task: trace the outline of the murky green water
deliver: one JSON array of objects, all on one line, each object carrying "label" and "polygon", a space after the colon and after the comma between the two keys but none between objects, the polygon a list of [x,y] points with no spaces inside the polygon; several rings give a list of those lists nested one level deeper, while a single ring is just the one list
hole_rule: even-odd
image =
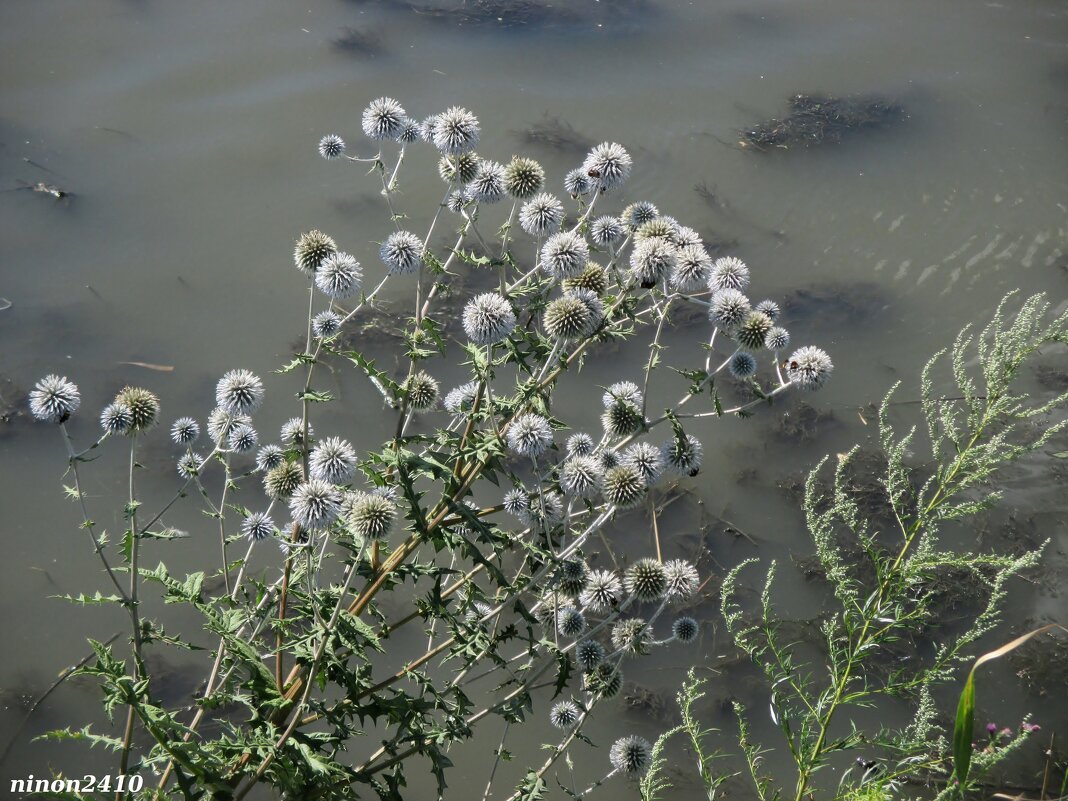
[{"label": "murky green water", "polygon": [[[480,154],[502,160],[519,151],[539,158],[557,183],[582,153],[523,143],[521,132],[551,116],[566,122],[581,141],[622,141],[637,160],[627,197],[653,200],[664,212],[725,243],[754,269],[754,293],[788,300],[786,322],[798,343],[815,341],[835,355],[836,379],[810,402],[835,416],[812,440],[777,439],[774,430],[790,403],[750,421],[724,420],[699,430],[712,458],[693,486],[713,520],[702,541],[695,508],[668,513],[669,551],[682,556],[704,543],[703,569],[719,575],[746,555],[784,559],[810,552],[795,501],[780,486],[818,458],[872,437],[868,405],[899,377],[912,398],[921,362],[965,322],[984,319],[1006,290],[1045,291],[1060,305],[1068,287],[1068,7],[1059,2],[728,2],[653,1],[625,12],[607,2],[561,6],[573,17],[538,20],[522,26],[456,24],[376,2],[185,2],[11,0],[0,7],[0,293],[12,306],[0,313],[0,376],[24,392],[44,372],[64,372],[78,382],[91,413],[126,382],[146,385],[164,396],[164,418],[207,414],[216,377],[237,365],[265,374],[284,360],[302,328],[304,282],[291,265],[292,241],[301,230],[320,226],[370,266],[388,223],[374,184],[356,168],[323,162],[314,149],[320,135],[333,131],[359,143],[359,113],[370,98],[389,93],[420,117],[457,103],[475,110],[486,129]],[[5,540],[0,601],[9,648],[0,675],[5,694],[0,719],[9,734],[22,718],[19,700],[42,692],[60,669],[85,655],[84,636],[106,638],[125,625],[117,614],[72,608],[49,596],[105,589],[71,507],[60,493],[64,456],[58,434],[19,415],[0,427],[0,480]],[[786,112],[787,97],[800,92],[883,93],[906,107],[903,124],[822,149],[761,154],[736,147],[738,128]],[[1041,471],[1013,479],[1007,506],[1029,537],[1052,540],[1043,581],[1014,587],[1013,617],[1068,616],[1060,588],[1068,543],[1063,500]],[[54,694],[29,723],[0,771],[0,779],[55,770],[76,774],[101,765],[77,749],[28,740],[48,728],[79,723],[94,710],[96,690],[75,681]],[[372,388],[345,376],[335,388],[343,398],[316,427],[344,433],[362,447],[380,442],[393,424]],[[726,647],[711,604],[698,610],[708,621],[700,648],[630,668],[627,678],[669,692],[692,660],[713,666]],[[411,157],[400,203],[415,231],[424,230],[441,189],[428,152]],[[104,504],[122,492],[124,454],[116,447],[85,472],[97,522],[119,531],[121,508]],[[597,427],[582,388],[640,374],[640,353],[593,359],[566,400],[579,424]],[[178,571],[198,565],[215,542],[190,504],[169,521],[195,536],[151,551]],[[713,680],[708,723],[730,728],[718,702],[738,696],[761,710],[767,701],[744,671],[729,670]],[[456,760],[476,767],[452,778],[458,792],[482,791],[499,733],[493,724]],[[172,450],[161,430],[147,447],[147,495],[161,500],[172,490]],[[1005,682],[1002,713],[1008,723],[1032,709],[1042,722],[1068,719],[1068,711]],[[792,616],[809,618],[820,611],[818,587],[783,569],[779,591]],[[590,731],[604,740],[623,728],[653,738],[663,722],[618,706]],[[283,400],[296,385],[278,378],[257,427],[268,433],[294,412]],[[619,553],[644,553],[651,545],[644,523],[634,517],[616,527]],[[672,336],[668,360],[679,365],[698,359],[698,328]],[[350,26],[372,33],[378,52],[364,56],[332,45]],[[548,727],[538,723],[514,739],[533,760]],[[76,194],[65,201],[15,188],[41,180]],[[96,435],[94,413],[73,426],[83,440]],[[1065,353],[1050,351],[1044,363],[1065,374]],[[386,293],[407,307],[409,286]],[[170,373],[130,365],[129,361],[172,366]],[[721,518],[753,538],[731,536]],[[682,392],[682,385],[662,391],[665,402]]]}]

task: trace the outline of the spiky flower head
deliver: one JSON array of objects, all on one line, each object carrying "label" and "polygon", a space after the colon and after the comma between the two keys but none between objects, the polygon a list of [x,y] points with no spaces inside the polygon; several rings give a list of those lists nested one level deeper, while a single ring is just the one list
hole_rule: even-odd
[{"label": "spiky flower head", "polygon": [[575,298],[582,302],[588,309],[594,322],[594,331],[604,321],[604,304],[595,291],[582,288],[566,289],[565,296]]},{"label": "spiky flower head", "polygon": [[600,460],[592,455],[571,457],[564,462],[560,472],[560,487],[566,496],[590,499],[598,494],[604,470]]},{"label": "spiky flower head", "polygon": [[[282,536],[278,540],[278,547],[285,557],[290,557],[291,555],[307,548],[311,540],[309,532],[305,529],[296,521],[290,520],[281,531]],[[296,531],[294,535],[294,528]]]},{"label": "spiky flower head", "polygon": [[700,628],[698,621],[692,617],[684,616],[675,620],[672,625],[672,634],[675,640],[684,644],[688,644],[694,641],[699,636]]},{"label": "spiky flower head", "polygon": [[356,470],[357,460],[356,452],[351,444],[347,441],[338,437],[329,437],[319,442],[309,456],[309,473],[312,478],[335,484],[342,484],[351,479]]},{"label": "spiky flower head", "polygon": [[634,239],[636,243],[654,239],[659,239],[671,244],[675,245],[675,237],[679,227],[677,221],[667,216],[661,216],[640,225],[634,232]]},{"label": "spiky flower head", "polygon": [[503,297],[495,293],[487,292],[476,296],[466,305],[463,314],[463,327],[468,338],[476,345],[489,345],[497,343],[507,338],[516,327],[516,316],[510,303]]},{"label": "spiky flower head", "polygon": [[639,472],[647,484],[651,486],[657,482],[664,470],[664,459],[659,447],[647,442],[639,442],[630,446],[621,454],[620,461],[621,465],[633,468]]},{"label": "spiky flower head", "polygon": [[342,493],[337,487],[325,481],[313,478],[297,487],[289,499],[290,512],[295,520],[303,527],[310,530],[324,529],[337,518],[340,512],[342,500]]},{"label": "spiky flower head", "polygon": [[441,178],[448,183],[466,184],[473,180],[479,171],[481,160],[475,152],[466,152],[453,155],[445,155],[440,158],[438,164],[438,171]]},{"label": "spiky flower head", "polygon": [[505,198],[506,188],[506,179],[504,166],[498,162],[489,160],[481,160],[475,177],[470,181],[467,187],[473,199],[483,204],[494,204]]},{"label": "spiky flower head", "polygon": [[615,450],[606,449],[601,451],[597,455],[601,461],[602,465],[605,470],[618,466],[620,462],[619,455]]},{"label": "spiky flower head", "polygon": [[433,140],[436,147],[444,153],[449,154],[463,153],[472,150],[477,146],[480,136],[480,126],[477,117],[466,109],[459,107],[452,107],[436,117],[433,127]]},{"label": "spiky flower head", "polygon": [[645,422],[641,409],[638,405],[622,399],[613,402],[601,416],[601,421],[605,430],[610,436],[621,437],[636,433],[644,428]]},{"label": "spiky flower head", "polygon": [[620,509],[631,508],[638,505],[645,497],[648,486],[643,475],[636,467],[620,464],[605,471],[602,487],[603,496],[606,502]]},{"label": "spiky flower head", "polygon": [[302,485],[304,477],[302,467],[299,462],[284,462],[266,472],[263,480],[265,493],[271,499],[285,499],[290,497],[298,487]]},{"label": "spiky flower head", "polygon": [[571,278],[564,279],[562,286],[565,291],[585,290],[599,296],[606,292],[608,287],[608,275],[605,269],[595,262],[588,262],[580,274]]},{"label": "spiky flower head", "polygon": [[593,694],[603,698],[609,698],[615,696],[621,688],[623,679],[622,672],[611,664],[603,661],[583,675],[584,689]]},{"label": "spiky flower head", "polygon": [[339,251],[325,258],[315,274],[314,280],[319,290],[332,299],[343,299],[351,297],[359,292],[362,285],[363,272],[360,263],[350,254]]},{"label": "spiky flower head", "polygon": [[556,620],[558,633],[566,637],[572,638],[576,637],[584,631],[586,627],[586,618],[576,607],[569,606],[561,609],[557,614]]},{"label": "spiky flower head", "polygon": [[469,190],[465,187],[454,191],[449,194],[445,204],[449,211],[455,214],[460,214],[463,210],[472,200]]},{"label": "spiky flower head", "polygon": [[277,467],[285,462],[285,452],[281,447],[275,444],[269,444],[260,448],[257,453],[255,461],[257,470],[264,473]]},{"label": "spiky flower head", "polygon": [[732,330],[743,322],[750,312],[751,308],[749,299],[737,289],[727,288],[716,291],[711,297],[709,311],[709,318],[714,324],[728,330]]},{"label": "spiky flower head", "polygon": [[661,446],[661,450],[666,466],[677,474],[693,476],[697,475],[703,462],[703,446],[697,438],[691,435],[684,435],[683,437],[670,439]]},{"label": "spiky flower head", "polygon": [[250,414],[259,408],[264,398],[265,391],[261,379],[250,371],[242,369],[228,371],[219,381],[216,388],[216,401],[218,407],[232,414]]},{"label": "spiky flower head", "polygon": [[29,402],[31,413],[36,419],[47,422],[64,423],[79,408],[81,400],[78,387],[66,378],[51,374],[37,382],[29,394]]},{"label": "spiky flower head", "polygon": [[417,141],[421,138],[419,123],[415,120],[409,117],[405,117],[401,124],[401,129],[397,136],[397,141],[403,144],[408,144]]},{"label": "spiky flower head", "polygon": [[353,531],[364,538],[376,540],[388,536],[397,515],[397,506],[390,497],[374,493],[357,493],[347,504],[346,519]]},{"label": "spiky flower head", "polygon": [[514,157],[505,169],[504,181],[506,192],[513,197],[521,200],[525,200],[532,197],[539,192],[544,184],[545,175],[544,170],[538,162],[532,159],[523,157]]},{"label": "spiky flower head", "polygon": [[623,587],[621,581],[614,571],[602,569],[591,572],[586,585],[580,596],[580,602],[583,607],[595,612],[608,611],[614,609],[622,597]]},{"label": "spiky flower head", "polygon": [[427,117],[417,124],[420,139],[428,143],[433,143],[434,139],[434,134],[437,124],[439,118],[439,114],[434,114]]},{"label": "spiky flower head", "polygon": [[475,381],[471,381],[449,391],[446,395],[443,402],[444,408],[453,415],[461,414],[471,410],[478,395],[479,383]]},{"label": "spiky flower head", "polygon": [[585,670],[591,670],[599,664],[605,659],[606,653],[604,648],[601,643],[595,640],[587,639],[577,644],[575,651],[576,660],[581,667]]},{"label": "spiky flower head", "polygon": [[687,560],[678,559],[668,561],[664,565],[667,580],[666,597],[671,600],[684,600],[693,596],[699,587],[700,579],[699,574],[695,566]]},{"label": "spiky flower head", "polygon": [[190,417],[181,417],[172,424],[171,433],[172,440],[177,444],[182,445],[187,445],[193,442],[199,437],[200,429],[196,421]]},{"label": "spiky flower head", "polygon": [[564,218],[564,209],[562,204],[556,196],[548,193],[541,193],[535,195],[521,206],[519,214],[519,223],[522,230],[534,237],[544,237],[558,232]]},{"label": "spiky flower head", "polygon": [[657,207],[651,203],[644,201],[641,201],[631,204],[624,208],[620,216],[623,223],[629,231],[635,231],[642,225],[655,219],[660,216]]},{"label": "spiky flower head", "polygon": [[653,287],[670,274],[676,263],[676,249],[674,245],[662,238],[654,238],[644,240],[636,244],[630,254],[630,273],[642,288],[648,289]]},{"label": "spiky flower head", "polygon": [[342,317],[337,313],[331,310],[325,310],[315,315],[312,321],[312,330],[314,335],[322,340],[330,337],[337,333],[342,328]]},{"label": "spiky flower head", "polygon": [[251,424],[251,419],[248,415],[238,414],[233,414],[221,408],[215,408],[209,415],[207,421],[207,432],[213,442],[220,443],[227,438],[233,429],[243,424]]},{"label": "spiky flower head", "polygon": [[177,461],[176,466],[177,471],[180,477],[187,480],[195,477],[198,473],[199,469],[204,457],[193,452],[189,452],[180,457]]},{"label": "spiky flower head", "polygon": [[275,530],[275,526],[273,520],[264,512],[255,512],[248,515],[244,520],[241,527],[243,533],[249,540],[253,542],[262,540],[273,535]]},{"label": "spiky flower head", "polygon": [[583,432],[577,432],[569,437],[566,443],[567,454],[572,457],[579,456],[587,456],[593,453],[595,447],[595,443],[590,435]]},{"label": "spiky flower head", "polygon": [[528,507],[518,515],[521,521],[535,530],[551,530],[564,521],[566,512],[562,496],[555,492],[545,492],[530,496]]},{"label": "spiky flower head", "polygon": [[296,242],[294,250],[294,258],[296,267],[303,272],[310,275],[316,271],[326,258],[337,252],[336,242],[332,238],[321,231],[314,229],[300,235]]},{"label": "spiky flower head", "polygon": [[743,347],[753,350],[759,349],[765,345],[767,336],[773,327],[772,320],[761,312],[751,311],[737,328],[734,334],[736,341]]},{"label": "spiky flower head", "polygon": [[610,749],[609,758],[613,768],[620,772],[628,774],[643,774],[648,768],[651,761],[652,747],[648,741],[638,735],[631,735],[617,740]]},{"label": "spiky flower head", "polygon": [[329,134],[321,138],[318,146],[318,150],[320,154],[324,159],[331,160],[337,159],[344,155],[346,146],[344,140],[339,136],[335,134]]},{"label": "spiky flower head", "polygon": [[551,724],[558,729],[570,729],[578,720],[581,713],[576,703],[571,700],[562,700],[552,706],[549,717]]},{"label": "spiky flower head", "polygon": [[507,440],[509,449],[520,456],[535,457],[543,453],[553,443],[553,436],[552,429],[547,419],[534,413],[524,413],[514,419],[507,433]]},{"label": "spiky flower head", "polygon": [[[305,434],[304,423],[301,418],[295,417],[290,419],[280,428],[280,438],[283,443],[289,445],[303,445]],[[314,430],[309,422],[306,430],[309,441],[314,438]]]},{"label": "spiky flower head", "polygon": [[102,410],[100,418],[101,425],[106,434],[113,435],[126,434],[132,424],[133,418],[132,411],[124,403],[113,402]]},{"label": "spiky flower head", "polygon": [[728,363],[728,370],[733,377],[739,379],[745,379],[755,374],[757,369],[757,362],[754,356],[746,351],[737,351],[730,359]]},{"label": "spiky flower head", "polygon": [[390,235],[381,246],[379,253],[381,259],[388,269],[390,274],[405,274],[414,272],[423,267],[422,255],[424,248],[423,242],[413,233],[406,231],[397,231]]},{"label": "spiky flower head", "polygon": [[668,581],[667,572],[663,564],[652,558],[643,558],[629,566],[624,574],[624,588],[640,602],[650,602],[659,600],[664,597],[668,587]]},{"label": "spiky flower head", "polygon": [[574,199],[587,194],[592,190],[593,186],[590,179],[585,170],[581,168],[575,168],[566,173],[563,182],[563,186],[566,192]]},{"label": "spiky flower head", "polygon": [[820,348],[813,346],[805,346],[795,351],[787,361],[786,366],[786,374],[790,381],[805,389],[818,389],[825,384],[833,370],[833,364],[828,354]]},{"label": "spiky flower head", "polygon": [[697,231],[690,227],[680,225],[676,230],[673,237],[673,241],[677,248],[682,249],[692,247],[703,247],[703,241],[700,235]]},{"label": "spiky flower head", "polygon": [[612,384],[606,388],[602,396],[602,403],[605,408],[608,408],[617,401],[624,401],[641,406],[643,398],[641,389],[637,384],[631,381],[620,381]]},{"label": "spiky flower head", "polygon": [[408,406],[415,411],[425,411],[433,409],[436,405],[440,393],[438,381],[424,371],[419,371],[411,376],[405,383],[404,389],[407,394]]},{"label": "spiky flower head", "polygon": [[542,269],[557,280],[578,276],[583,270],[588,260],[589,254],[588,246],[584,239],[575,232],[560,232],[550,236],[542,247],[540,259]]},{"label": "spiky flower head", "polygon": [[588,584],[589,576],[589,568],[582,559],[574,558],[565,560],[559,565],[553,576],[556,589],[561,593],[572,598],[578,597]]},{"label": "spiky flower head", "polygon": [[732,256],[718,258],[713,265],[709,281],[709,288],[714,291],[729,289],[742,291],[750,284],[750,271],[743,261]]},{"label": "spiky flower head", "polygon": [[530,499],[529,495],[525,489],[521,487],[516,487],[509,491],[504,495],[502,503],[505,511],[509,514],[518,517],[525,514],[529,510],[530,504]]},{"label": "spiky flower head", "polygon": [[543,322],[547,336],[553,339],[573,340],[586,338],[598,327],[600,320],[595,318],[589,306],[580,299],[572,295],[565,295],[548,303],[543,314]]},{"label": "spiky flower head", "polygon": [[595,218],[590,224],[589,232],[591,241],[599,247],[605,247],[623,238],[625,234],[624,224],[619,217],[606,215]]},{"label": "spiky flower head", "polygon": [[377,141],[396,140],[402,131],[407,115],[400,103],[394,99],[387,97],[380,97],[369,104],[362,114],[362,129],[366,136]]},{"label": "spiky flower head", "polygon": [[790,337],[789,333],[785,328],[774,326],[768,332],[765,341],[765,347],[770,350],[775,351],[785,350],[790,345]]},{"label": "spiky flower head", "polygon": [[629,177],[633,163],[632,158],[623,146],[616,143],[605,142],[593,148],[587,156],[583,164],[582,168],[600,190],[607,190],[620,185]]},{"label": "spiky flower head", "polygon": [[671,274],[670,281],[675,288],[683,292],[694,292],[702,289],[708,284],[712,268],[712,261],[703,245],[693,244],[677,249],[675,266]]},{"label": "spiky flower head", "polygon": [[258,444],[258,434],[254,428],[248,424],[241,424],[233,428],[227,437],[230,448],[234,451],[240,453],[245,453],[254,449]]},{"label": "spiky flower head", "polygon": [[768,316],[772,321],[776,321],[782,312],[778,304],[774,300],[766,299],[761,301],[755,306],[755,310]]},{"label": "spiky flower head", "polygon": [[639,655],[648,653],[649,645],[652,639],[650,630],[645,620],[638,618],[628,618],[616,622],[612,627],[611,636],[612,645],[616,649],[630,654]]},{"label": "spiky flower head", "polygon": [[156,424],[160,411],[160,402],[158,396],[147,389],[127,386],[120,391],[115,398],[115,402],[127,406],[130,412],[131,422],[125,434],[135,434],[147,430]]}]

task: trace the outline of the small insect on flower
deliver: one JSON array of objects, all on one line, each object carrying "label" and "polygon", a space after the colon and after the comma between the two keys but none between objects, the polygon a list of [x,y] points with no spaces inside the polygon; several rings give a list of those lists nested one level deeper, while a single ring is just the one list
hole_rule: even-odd
[{"label": "small insect on flower", "polygon": [[618,739],[612,746],[609,755],[610,762],[615,770],[628,774],[643,774],[650,766],[652,747],[648,741],[636,734]]},{"label": "small insect on flower", "polygon": [[199,437],[200,429],[196,421],[190,417],[181,417],[172,424],[171,431],[172,440],[177,444],[182,445],[187,445],[192,443]]},{"label": "small insect on flower", "polygon": [[32,415],[37,419],[45,422],[64,423],[79,408],[81,400],[78,387],[66,378],[52,374],[38,381],[29,395],[29,402]]},{"label": "small insect on flower", "polygon": [[251,425],[243,424],[232,429],[228,437],[228,441],[230,448],[239,453],[245,453],[254,449],[258,444],[258,435],[255,429]]},{"label": "small insect on flower", "polygon": [[242,523],[242,531],[247,538],[252,542],[260,541],[274,535],[275,527],[273,520],[264,512],[255,512],[248,515]]},{"label": "small insect on flower", "polygon": [[113,402],[102,410],[100,419],[101,425],[106,434],[111,435],[126,434],[133,422],[133,414],[129,407],[121,403]]},{"label": "small insect on flower", "polygon": [[218,407],[232,414],[250,414],[258,409],[263,402],[265,391],[261,379],[247,370],[240,369],[230,371],[223,376],[216,385],[216,401]]},{"label": "small insect on flower", "polygon": [[423,242],[415,234],[405,231],[397,231],[390,235],[380,248],[379,255],[391,275],[412,273],[424,267],[422,255],[424,248]]},{"label": "small insect on flower", "polygon": [[452,107],[434,118],[432,134],[434,144],[441,151],[447,154],[456,154],[472,150],[477,146],[480,136],[480,126],[477,117],[466,109],[459,107]]},{"label": "small insect on flower", "polygon": [[504,166],[497,161],[482,160],[475,176],[470,182],[467,187],[473,199],[482,204],[495,204],[504,198],[506,193],[506,172]]},{"label": "small insect on flower", "polygon": [[694,641],[698,637],[700,629],[697,621],[693,618],[688,616],[676,619],[672,625],[672,634],[675,640],[681,643],[688,644]]},{"label": "small insect on flower", "polygon": [[359,292],[362,285],[363,272],[360,263],[350,254],[338,251],[324,259],[314,276],[316,287],[327,296],[333,299],[344,299],[354,296]]},{"label": "small insect on flower", "polygon": [[589,248],[584,239],[575,232],[562,232],[551,235],[543,245],[540,256],[540,263],[543,270],[557,280],[574,277],[581,273],[589,259]]},{"label": "small insect on flower", "polygon": [[606,653],[604,648],[599,641],[589,639],[578,643],[575,649],[576,660],[581,667],[586,670],[591,670],[605,660]]},{"label": "small insect on flower", "polygon": [[347,441],[338,437],[328,437],[319,442],[310,454],[308,462],[310,477],[335,484],[341,484],[350,480],[355,472],[357,464],[357,457],[353,446]]},{"label": "small insect on flower", "polygon": [[122,389],[115,398],[115,402],[124,405],[129,409],[131,416],[131,422],[125,433],[129,435],[140,433],[154,426],[158,420],[160,409],[160,402],[158,396],[146,389],[128,386]]},{"label": "small insect on flower", "polygon": [[709,281],[709,288],[715,292],[723,289],[744,290],[750,283],[750,271],[743,261],[735,257],[721,257],[714,263]]},{"label": "small insect on flower", "polygon": [[734,378],[743,379],[750,377],[756,373],[757,369],[757,363],[755,357],[751,354],[745,351],[737,351],[730,359],[728,365],[728,371]]},{"label": "small insect on flower", "polygon": [[269,444],[260,448],[256,457],[256,467],[257,471],[265,473],[281,465],[285,462],[285,452],[280,446],[273,444]]},{"label": "small insect on flower", "polygon": [[668,579],[667,572],[663,564],[652,558],[643,558],[629,566],[624,574],[624,588],[640,602],[651,602],[659,600],[664,597],[668,587]]},{"label": "small insect on flower", "polygon": [[436,405],[439,394],[439,386],[438,381],[424,371],[420,371],[411,376],[406,382],[404,386],[409,407],[414,411],[421,412],[433,409]]},{"label": "small insect on flower", "polygon": [[[280,429],[280,438],[283,443],[289,445],[299,445],[303,444],[305,436],[305,428],[304,423],[301,418],[294,417],[289,419]],[[314,439],[314,430],[309,422],[307,426],[307,436],[309,440]]]},{"label": "small insect on flower", "polygon": [[544,170],[537,161],[523,157],[514,157],[505,169],[504,184],[506,192],[513,197],[522,200],[530,199],[543,188],[545,175]]},{"label": "small insect on flower", "polygon": [[629,177],[633,163],[632,158],[623,146],[616,143],[605,142],[593,148],[584,161],[582,168],[593,181],[596,187],[604,191],[620,185]]},{"label": "small insect on flower", "polygon": [[550,721],[553,726],[559,729],[569,729],[577,722],[580,716],[580,710],[573,700],[562,700],[553,705],[550,711]]},{"label": "small insect on flower", "polygon": [[312,230],[301,234],[296,242],[294,250],[294,259],[296,267],[301,271],[309,275],[315,272],[326,258],[337,252],[337,246],[333,239],[319,230]]},{"label": "small insect on flower", "polygon": [[290,512],[295,520],[303,527],[310,530],[317,530],[326,528],[337,518],[340,512],[342,499],[341,491],[335,486],[325,481],[313,478],[297,487],[289,499]]},{"label": "small insect on flower", "polygon": [[366,136],[373,140],[380,141],[397,139],[401,133],[407,116],[405,111],[397,100],[387,97],[380,97],[369,104],[362,114],[362,129]]},{"label": "small insect on flower", "polygon": [[703,446],[697,438],[691,435],[686,435],[682,439],[673,438],[662,445],[661,450],[667,467],[680,475],[696,476],[699,471],[703,461]]},{"label": "small insect on flower", "polygon": [[534,196],[522,205],[519,214],[519,224],[523,231],[534,237],[542,237],[557,233],[564,218],[564,209],[562,204],[556,196],[548,193],[541,193]]},{"label": "small insect on flower", "polygon": [[346,146],[342,138],[335,134],[330,134],[323,137],[320,141],[318,147],[319,153],[324,159],[331,160],[337,159],[344,155]]},{"label": "small insect on flower", "polygon": [[312,323],[312,330],[314,335],[322,340],[330,337],[337,333],[341,328],[342,324],[342,317],[338,314],[330,310],[325,310],[314,316]]},{"label": "small insect on flower", "polygon": [[829,378],[833,370],[833,364],[828,354],[820,348],[812,346],[806,346],[795,351],[786,363],[786,373],[789,380],[804,389],[816,390],[824,385]]}]

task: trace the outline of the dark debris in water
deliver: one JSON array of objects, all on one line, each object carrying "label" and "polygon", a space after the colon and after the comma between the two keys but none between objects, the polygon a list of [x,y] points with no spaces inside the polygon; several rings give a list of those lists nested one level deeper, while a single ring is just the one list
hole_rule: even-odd
[{"label": "dark debris in water", "polygon": [[[1010,663],[1018,676],[1024,683],[1030,692],[1040,697],[1063,699],[1068,695],[1068,638],[1059,633],[1054,635],[1045,635],[1034,638],[1009,654]],[[1045,620],[1031,620],[1021,626],[1019,634],[1053,621]]]},{"label": "dark debris in water", "polygon": [[875,95],[864,95],[841,98],[823,94],[797,94],[790,99],[790,112],[782,118],[773,118],[741,131],[740,146],[764,152],[774,149],[793,149],[839,143],[846,137],[860,132],[887,129],[907,119],[908,115],[902,106],[886,98]]},{"label": "dark debris in water", "polygon": [[829,427],[838,426],[838,421],[833,411],[818,408],[800,401],[796,407],[778,417],[773,426],[773,433],[778,439],[797,444],[813,441]]},{"label": "dark debris in water", "polygon": [[332,46],[339,51],[358,57],[373,57],[379,55],[383,50],[382,37],[375,31],[354,27],[347,27],[342,30],[339,36],[332,40]]},{"label": "dark debris in water", "polygon": [[855,323],[870,320],[888,308],[889,300],[885,289],[872,282],[830,282],[811,285],[793,290],[786,295],[782,303],[783,311],[791,321],[815,319],[826,325],[830,323]]},{"label": "dark debris in water", "polygon": [[520,131],[514,132],[525,145],[542,148],[568,154],[584,155],[595,145],[594,141],[578,131],[569,123],[556,116],[552,116],[546,113],[541,120]]},{"label": "dark debris in water", "polygon": [[431,20],[459,27],[497,29],[535,30],[588,28],[592,25],[611,23],[615,26],[638,14],[645,14],[652,5],[646,0],[613,0],[603,3],[598,0],[568,0],[564,2],[548,0],[426,0],[353,0],[360,5],[375,5],[414,13]]}]

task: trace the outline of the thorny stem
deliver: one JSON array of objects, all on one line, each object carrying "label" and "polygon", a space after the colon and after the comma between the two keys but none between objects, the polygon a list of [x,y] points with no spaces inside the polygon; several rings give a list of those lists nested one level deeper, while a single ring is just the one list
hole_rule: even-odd
[{"label": "thorny stem", "polygon": [[[145,671],[142,655],[142,628],[139,613],[139,534],[136,515],[137,504],[135,487],[136,451],[137,435],[130,435],[129,479],[129,498],[128,505],[130,545],[129,580],[129,587],[126,595],[133,625],[132,640],[136,679],[141,680],[145,678]],[[122,744],[119,771],[124,776],[128,769],[136,712],[134,703],[129,704]],[[123,794],[119,793],[116,798],[121,798]]]}]

